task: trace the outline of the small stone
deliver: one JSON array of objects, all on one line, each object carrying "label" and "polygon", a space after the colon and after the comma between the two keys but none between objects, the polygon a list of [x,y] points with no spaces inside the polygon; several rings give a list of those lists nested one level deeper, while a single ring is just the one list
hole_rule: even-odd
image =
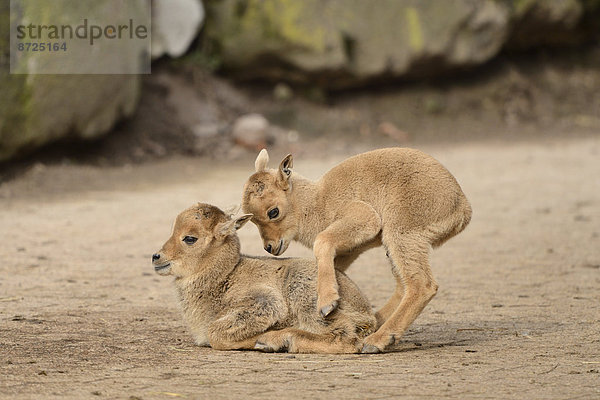
[{"label": "small stone", "polygon": [[259,151],[267,146],[267,132],[269,128],[269,122],[265,117],[259,114],[248,114],[238,118],[234,123],[232,130],[232,135],[235,143],[247,149],[255,151]]},{"label": "small stone", "polygon": [[284,83],[279,83],[274,87],[273,92],[273,96],[276,100],[281,101],[287,101],[293,98],[294,94],[292,88],[288,85]]}]

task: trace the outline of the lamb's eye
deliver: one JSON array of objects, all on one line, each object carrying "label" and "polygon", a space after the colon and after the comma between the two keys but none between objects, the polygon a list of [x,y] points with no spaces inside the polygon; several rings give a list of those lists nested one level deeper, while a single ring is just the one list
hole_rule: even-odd
[{"label": "lamb's eye", "polygon": [[269,219],[273,219],[278,217],[279,213],[279,209],[277,207],[272,209],[267,213],[269,218]]},{"label": "lamb's eye", "polygon": [[191,245],[195,243],[198,239],[198,238],[191,236],[185,236],[183,239],[183,240],[186,244]]}]

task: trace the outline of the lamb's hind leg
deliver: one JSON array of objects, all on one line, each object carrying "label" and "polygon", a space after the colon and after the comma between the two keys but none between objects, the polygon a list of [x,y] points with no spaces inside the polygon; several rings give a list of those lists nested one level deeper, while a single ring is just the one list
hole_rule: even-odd
[{"label": "lamb's hind leg", "polygon": [[254,350],[258,339],[261,335],[257,335],[250,338],[245,339],[237,341],[234,341],[222,339],[216,340],[211,343],[211,347],[216,350]]},{"label": "lamb's hind leg", "polygon": [[338,354],[347,353],[356,353],[360,350],[357,344],[357,338],[345,337],[339,335],[329,334],[318,334],[294,328],[285,328],[285,329],[267,332],[261,335],[257,340],[255,349],[266,352],[314,353]]},{"label": "lamb's hind leg", "polygon": [[347,253],[374,239],[381,230],[381,220],[379,214],[367,203],[360,201],[354,201],[341,211],[341,217],[316,236],[313,248],[318,267],[317,282],[317,290],[318,294],[317,307],[322,316],[327,316],[336,308],[339,299],[338,286],[335,275],[334,260],[337,254]]},{"label": "lamb's hind leg", "polygon": [[[384,244],[388,250],[392,265],[392,271],[397,280],[397,284],[404,287],[396,290],[395,297],[402,289],[404,293],[397,307],[375,333],[372,334],[365,339],[362,351],[367,353],[383,351],[389,345],[393,344],[407,329],[437,292],[438,285],[433,278],[429,264],[429,255],[430,245],[425,236],[418,233],[400,234],[389,234],[384,231],[383,237]],[[388,313],[395,301],[393,297],[386,305]]]},{"label": "lamb's hind leg", "polygon": [[399,276],[395,276],[396,284],[395,291],[382,308],[377,311],[375,315],[377,323],[377,328],[381,327],[390,317],[393,313],[398,307],[404,295],[404,289],[402,280]]}]

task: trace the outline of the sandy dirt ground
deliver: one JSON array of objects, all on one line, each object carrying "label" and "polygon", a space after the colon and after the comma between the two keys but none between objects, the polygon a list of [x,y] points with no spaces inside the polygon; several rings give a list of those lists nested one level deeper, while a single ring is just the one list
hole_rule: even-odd
[{"label": "sandy dirt ground", "polygon": [[[567,140],[556,138],[531,142],[428,145],[420,147],[436,157],[454,173],[472,203],[475,216],[466,231],[432,253],[433,270],[441,290],[392,352],[374,355],[298,355],[251,352],[222,352],[195,346],[181,319],[171,280],[154,274],[149,258],[169,236],[172,223],[178,212],[199,200],[225,207],[239,202],[241,188],[254,163],[250,158],[226,165],[189,158],[173,158],[139,166],[103,168],[76,165],[36,166],[0,187],[0,399],[68,399],[287,398],[537,398],[600,399],[600,136]],[[377,309],[393,291],[393,282],[383,250],[377,248],[361,256],[348,271]],[[295,158],[295,170],[314,179],[343,158],[339,156],[311,158]],[[244,252],[264,255],[256,227],[250,224],[240,231]],[[295,243],[285,255],[311,256],[311,252]],[[274,160],[285,154],[272,154]]]}]

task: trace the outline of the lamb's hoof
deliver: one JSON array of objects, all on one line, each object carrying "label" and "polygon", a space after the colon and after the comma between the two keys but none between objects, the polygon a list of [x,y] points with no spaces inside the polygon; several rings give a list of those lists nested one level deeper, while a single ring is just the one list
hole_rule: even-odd
[{"label": "lamb's hoof", "polygon": [[381,353],[382,351],[377,347],[373,345],[369,344],[364,344],[362,348],[361,353],[366,354],[372,354]]},{"label": "lamb's hoof", "polygon": [[319,312],[320,312],[320,315],[324,318],[328,316],[332,311],[336,309],[338,305],[338,301],[336,300],[331,303],[322,307]]},{"label": "lamb's hoof", "polygon": [[255,350],[258,350],[264,352],[271,353],[275,352],[275,349],[269,345],[265,344],[266,343],[257,342],[254,347]]}]

